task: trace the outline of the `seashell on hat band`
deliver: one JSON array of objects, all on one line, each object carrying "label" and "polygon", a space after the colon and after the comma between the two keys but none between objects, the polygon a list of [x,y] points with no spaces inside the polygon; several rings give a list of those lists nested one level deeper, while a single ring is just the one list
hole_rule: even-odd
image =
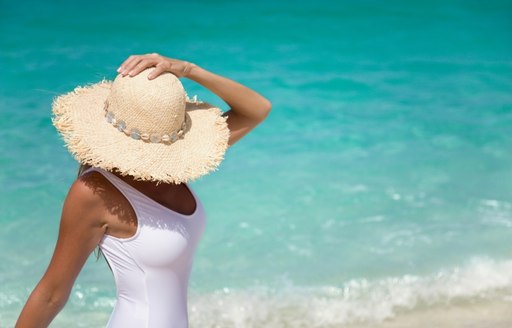
[{"label": "seashell on hat band", "polygon": [[183,137],[186,132],[188,122],[185,110],[187,97],[183,86],[174,75],[170,75],[166,78],[154,80],[163,85],[156,85],[151,88],[143,87],[145,81],[136,81],[142,77],[146,79],[143,74],[132,77],[124,77],[120,74],[113,82],[110,93],[104,104],[105,118],[113,127],[134,139],[155,143],[172,143]]},{"label": "seashell on hat band", "polygon": [[179,130],[174,131],[163,135],[157,132],[141,132],[140,129],[133,127],[127,127],[126,123],[122,120],[116,119],[115,114],[111,111],[108,110],[109,103],[105,100],[105,115],[106,121],[116,128],[121,132],[123,132],[127,135],[136,140],[149,141],[155,143],[170,143],[174,142],[183,137],[185,130],[187,126],[187,115],[185,115],[185,118],[182,123]]},{"label": "seashell on hat band", "polygon": [[114,169],[122,175],[129,175],[138,180],[149,180],[159,182],[176,183],[189,182],[216,169],[221,162],[228,147],[229,131],[226,120],[220,109],[207,103],[189,99],[179,79],[171,73],[163,73],[151,81],[147,77],[154,68],[148,68],[134,77],[118,75],[113,81],[104,80],[84,87],[77,87],[72,91],[55,98],[52,107],[52,122],[62,136],[66,146],[78,162],[111,171]]}]

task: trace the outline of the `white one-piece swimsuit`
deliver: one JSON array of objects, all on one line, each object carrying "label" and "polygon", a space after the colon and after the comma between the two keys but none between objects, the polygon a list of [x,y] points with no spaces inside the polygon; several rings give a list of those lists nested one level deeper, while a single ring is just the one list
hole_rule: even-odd
[{"label": "white one-piece swimsuit", "polygon": [[196,248],[200,240],[206,224],[206,218],[203,207],[194,192],[187,186],[194,197],[196,204],[195,212],[188,216],[171,210],[148,197],[110,172],[96,167],[92,167],[82,173],[97,171],[107,178],[125,197],[132,206],[138,221],[136,233],[129,238],[120,238],[105,234],[98,244],[112,271],[116,286],[116,303],[106,328],[188,328],[187,295],[189,278]]}]

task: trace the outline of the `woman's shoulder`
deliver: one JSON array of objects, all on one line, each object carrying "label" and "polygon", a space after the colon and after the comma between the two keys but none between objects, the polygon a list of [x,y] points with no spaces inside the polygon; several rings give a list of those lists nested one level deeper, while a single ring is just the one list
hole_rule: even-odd
[{"label": "woman's shoulder", "polygon": [[85,234],[93,234],[100,233],[105,225],[105,202],[104,197],[105,183],[102,179],[99,173],[90,172],[79,176],[71,185],[62,206],[62,211],[60,223],[61,227],[68,227],[65,229],[61,229],[63,234],[72,234],[78,231]]},{"label": "woman's shoulder", "polygon": [[97,207],[101,207],[105,202],[105,197],[108,197],[112,187],[106,178],[101,174],[95,171],[90,171],[79,176],[71,185],[65,202],[71,202],[74,206],[81,207],[86,207],[91,210]]}]

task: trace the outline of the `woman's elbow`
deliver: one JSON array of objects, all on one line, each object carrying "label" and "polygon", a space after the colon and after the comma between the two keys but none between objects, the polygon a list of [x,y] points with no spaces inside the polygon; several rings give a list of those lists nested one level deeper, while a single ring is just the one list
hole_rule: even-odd
[{"label": "woman's elbow", "polygon": [[34,291],[35,297],[41,301],[41,302],[46,304],[47,306],[59,311],[64,307],[68,300],[70,296],[71,292],[70,290],[58,290],[44,286],[45,285],[41,285],[36,287]]},{"label": "woman's elbow", "polygon": [[260,113],[261,111],[261,117],[260,121],[262,121],[266,119],[270,112],[272,108],[272,104],[268,99],[264,98],[261,108]]}]

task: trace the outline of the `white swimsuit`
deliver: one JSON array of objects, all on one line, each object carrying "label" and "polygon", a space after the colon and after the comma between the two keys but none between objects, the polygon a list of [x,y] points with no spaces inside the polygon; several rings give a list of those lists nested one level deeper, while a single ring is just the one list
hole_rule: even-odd
[{"label": "white swimsuit", "polygon": [[119,238],[105,234],[101,240],[99,245],[113,273],[117,292],[115,305],[106,328],[183,328],[188,327],[187,301],[188,281],[196,248],[201,238],[206,223],[206,219],[203,207],[194,192],[187,186],[193,195],[196,203],[196,211],[188,216],[171,210],[148,197],[112,173],[102,169],[92,167],[82,173],[97,171],[106,177],[126,198],[132,206],[138,221],[136,234],[128,238]]}]

